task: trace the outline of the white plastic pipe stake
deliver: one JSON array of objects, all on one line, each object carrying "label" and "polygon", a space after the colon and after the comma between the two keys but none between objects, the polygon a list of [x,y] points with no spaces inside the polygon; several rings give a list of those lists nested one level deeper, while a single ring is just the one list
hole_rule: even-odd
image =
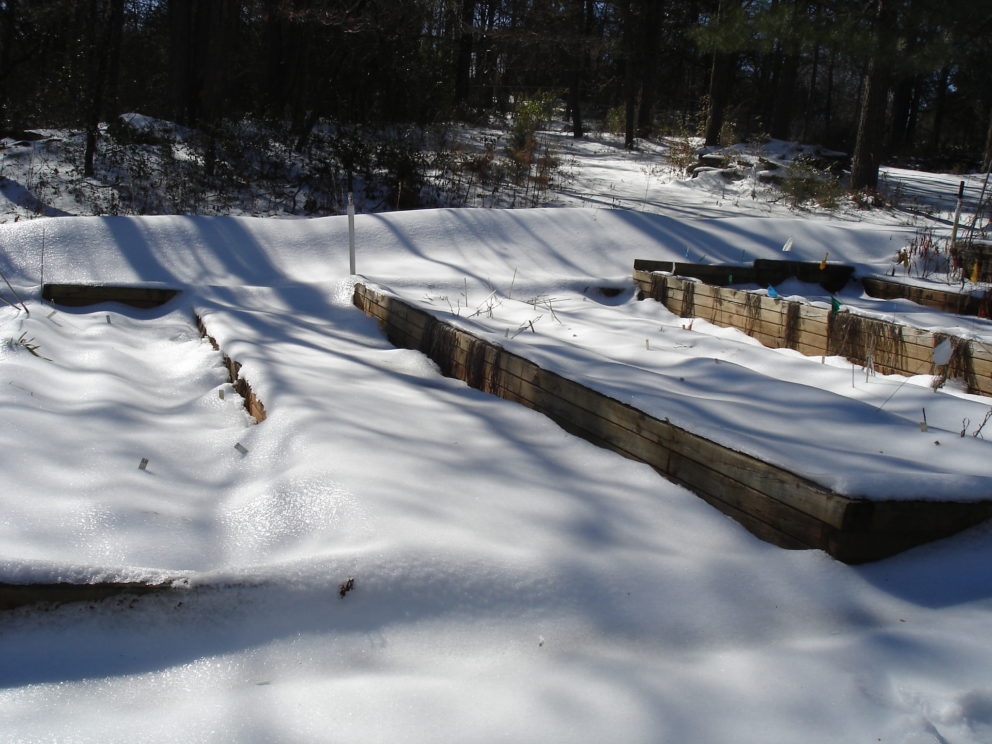
[{"label": "white plastic pipe stake", "polygon": [[962,206],[965,182],[960,180],[959,185],[955,213],[952,226],[951,242],[951,246],[954,247],[956,243],[958,228]]},{"label": "white plastic pipe stake", "polygon": [[349,192],[347,210],[349,234],[349,258],[350,274],[355,276],[356,272],[355,239],[355,229],[354,224],[355,216],[355,212],[352,195]]}]

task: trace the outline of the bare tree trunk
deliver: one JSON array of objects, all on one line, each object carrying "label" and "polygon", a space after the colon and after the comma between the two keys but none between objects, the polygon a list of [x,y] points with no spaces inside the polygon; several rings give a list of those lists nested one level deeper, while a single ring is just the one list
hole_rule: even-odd
[{"label": "bare tree trunk", "polygon": [[455,58],[455,90],[454,94],[456,103],[464,103],[468,100],[470,87],[473,45],[474,21],[476,6],[475,0],[462,0]]},{"label": "bare tree trunk", "polygon": [[[705,144],[711,146],[719,143],[719,135],[723,125],[726,106],[729,99],[737,63],[737,54],[714,49],[711,66],[704,136]],[[726,2],[736,2],[740,0],[720,0],[717,10],[717,17],[718,21],[725,14],[724,10]]]},{"label": "bare tree trunk", "polygon": [[169,0],[168,9],[170,37],[169,49],[170,55],[170,78],[173,106],[173,117],[177,122],[188,125],[195,125],[199,116],[198,106],[199,86],[196,78],[194,49],[195,45],[194,0]]},{"label": "bare tree trunk", "polygon": [[107,3],[97,0],[89,0],[85,33],[89,61],[85,126],[86,134],[83,169],[85,177],[93,176],[100,120],[104,112],[106,100],[116,98],[116,78],[119,62],[123,16],[123,0],[111,0]]},{"label": "bare tree trunk", "polygon": [[568,92],[568,103],[572,121],[573,137],[578,139],[584,137],[583,119],[581,110],[582,84],[582,75],[579,69],[573,71],[571,82]]},{"label": "bare tree trunk", "polygon": [[793,109],[799,64],[799,54],[788,53],[783,56],[777,77],[775,98],[769,134],[774,138],[786,140],[790,139]]},{"label": "bare tree trunk", "polygon": [[12,59],[17,18],[18,2],[12,2],[0,3],[0,132],[13,122],[8,121],[7,92],[6,81],[13,71],[14,64]]},{"label": "bare tree trunk", "polygon": [[716,52],[713,55],[710,79],[706,121],[704,135],[706,145],[718,145],[719,137],[724,121],[726,106],[728,102],[733,81],[737,59],[737,54]]},{"label": "bare tree trunk", "polygon": [[818,43],[814,45],[809,87],[808,89],[803,111],[803,122],[801,134],[801,141],[807,142],[810,136],[810,122],[814,112],[814,102],[816,99],[816,88],[818,80],[819,64],[821,47]]},{"label": "bare tree trunk", "polygon": [[894,86],[892,102],[892,120],[888,138],[888,149],[893,152],[901,151],[911,145],[912,121],[912,112],[916,87],[916,77],[901,78]]},{"label": "bare tree trunk", "polygon": [[934,114],[933,127],[930,140],[930,148],[935,152],[939,151],[942,133],[948,87],[950,75],[950,66],[944,66],[940,72],[938,80],[934,108]]},{"label": "bare tree trunk", "polygon": [[992,168],[992,107],[990,107],[989,120],[989,124],[987,132],[982,170],[988,173]]},{"label": "bare tree trunk", "polygon": [[660,38],[660,27],[664,5],[662,0],[656,0],[645,4],[640,22],[641,29],[638,55],[641,83],[640,88],[641,94],[637,120],[638,135],[642,137],[650,136],[654,127],[654,116],[658,85],[657,81],[658,57]]},{"label": "bare tree trunk", "polygon": [[623,20],[624,76],[625,124],[625,136],[624,147],[629,150],[635,148],[636,99],[637,93],[635,81],[635,44],[634,17],[633,0],[626,0],[623,5]]},{"label": "bare tree trunk", "polygon": [[866,189],[875,191],[878,180],[878,171],[882,156],[885,117],[889,80],[889,70],[885,42],[891,21],[890,0],[877,0],[875,24],[876,48],[868,64],[857,133],[857,138],[852,158],[851,177],[851,188],[855,190]]}]

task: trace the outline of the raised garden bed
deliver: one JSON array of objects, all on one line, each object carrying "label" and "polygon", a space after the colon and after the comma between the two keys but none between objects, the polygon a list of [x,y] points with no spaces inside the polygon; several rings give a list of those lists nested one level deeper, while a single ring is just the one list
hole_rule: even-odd
[{"label": "raised garden bed", "polygon": [[882,558],[913,546],[951,534],[992,516],[992,501],[969,502],[868,500],[836,493],[804,477],[701,436],[542,367],[529,360],[453,326],[396,297],[360,284],[355,286],[354,303],[368,315],[377,318],[393,345],[420,350],[437,363],[443,374],[463,380],[471,386],[541,411],[567,430],[598,445],[647,464],[672,481],[682,484],[765,540],[787,548],[820,548],[843,562],[858,563]]},{"label": "raised garden bed", "polygon": [[[177,289],[158,287],[112,285],[44,284],[42,294],[45,299],[56,304],[79,307],[109,302],[116,302],[139,308],[148,308],[161,306],[172,299],[179,293]],[[264,404],[257,398],[249,381],[240,376],[241,364],[224,354],[216,340],[209,334],[200,316],[195,316],[196,325],[202,336],[210,342],[214,349],[222,352],[224,362],[229,374],[229,380],[244,400],[245,408],[257,423],[266,419]]]},{"label": "raised garden bed", "polygon": [[[158,578],[153,581],[99,581],[88,583],[65,581],[13,583],[0,581],[0,611],[36,604],[58,605],[73,602],[97,602],[116,598],[122,600],[165,592],[184,587]],[[160,288],[76,285],[45,285],[46,297],[54,302],[76,307],[107,302],[120,302],[132,306],[148,308],[163,304],[176,295],[178,290]],[[224,364],[228,372],[230,382],[243,399],[245,408],[257,423],[266,417],[265,409],[252,390],[250,384],[240,376],[241,364],[223,355]],[[195,317],[196,325],[202,335],[210,341],[215,350],[220,350],[216,340],[209,334],[200,317]],[[144,471],[147,462],[146,458],[138,467]],[[60,320],[52,320],[57,326]]]},{"label": "raised garden bed", "polygon": [[775,348],[791,348],[807,355],[839,355],[859,365],[871,364],[878,371],[905,375],[938,374],[964,382],[970,392],[992,396],[992,352],[983,344],[957,337],[949,337],[954,350],[950,363],[944,368],[934,368],[932,350],[948,336],[846,312],[838,312],[804,303],[710,284],[665,273],[638,268],[635,263],[634,279],[643,298],[653,298],[681,317],[698,317],[719,326],[737,328],[767,346]]}]

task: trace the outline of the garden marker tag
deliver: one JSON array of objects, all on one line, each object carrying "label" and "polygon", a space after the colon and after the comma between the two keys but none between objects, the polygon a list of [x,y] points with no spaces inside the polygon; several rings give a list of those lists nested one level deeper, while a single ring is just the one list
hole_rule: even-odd
[{"label": "garden marker tag", "polygon": [[138,468],[140,470],[145,471],[149,462],[148,458],[141,458]]},{"label": "garden marker tag", "polygon": [[791,251],[793,244],[794,240],[792,236],[790,236],[782,248],[782,252],[787,252]]},{"label": "garden marker tag", "polygon": [[779,295],[777,291],[773,286],[769,285],[767,289],[767,296],[770,298],[777,298]]},{"label": "garden marker tag", "polygon": [[250,451],[239,442],[234,445],[234,447],[240,454],[245,455]]},{"label": "garden marker tag", "polygon": [[949,364],[953,350],[950,340],[945,338],[941,343],[936,346],[933,351],[933,363],[938,366],[943,366]]}]

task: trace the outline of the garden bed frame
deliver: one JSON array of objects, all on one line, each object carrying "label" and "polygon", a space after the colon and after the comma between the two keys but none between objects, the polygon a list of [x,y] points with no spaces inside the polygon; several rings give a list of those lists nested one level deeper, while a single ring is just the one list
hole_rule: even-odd
[{"label": "garden bed frame", "polygon": [[[113,285],[45,284],[42,289],[43,298],[55,304],[76,307],[80,307],[109,302],[115,302],[139,308],[149,308],[161,306],[171,300],[180,292],[176,289],[160,287]],[[201,317],[194,314],[194,321],[201,335],[209,341],[215,350],[221,352],[224,364],[228,371],[229,381],[244,401],[245,408],[257,423],[266,419],[265,407],[255,394],[249,381],[240,375],[241,364],[225,354],[215,339],[208,332]]]},{"label": "garden bed frame", "polygon": [[[171,582],[157,583],[131,582],[100,582],[83,584],[70,582],[17,584],[0,582],[0,611],[38,604],[57,605],[72,602],[97,602],[112,598],[137,598],[145,595],[165,592],[176,589]],[[53,303],[77,307],[108,302],[117,302],[136,307],[147,308],[159,306],[175,297],[179,290],[139,287],[72,285],[57,285],[45,285],[42,296]],[[257,423],[267,418],[264,406],[255,395],[249,382],[240,376],[241,365],[222,352],[217,342],[208,332],[201,318],[194,315],[195,323],[202,336],[210,342],[215,350],[220,351],[231,382],[244,401],[245,408]]]},{"label": "garden bed frame", "polygon": [[[794,349],[808,356],[843,356],[855,364],[870,366],[881,373],[906,375],[933,374],[962,381],[971,393],[992,396],[992,349],[983,343],[871,318],[846,311],[836,312],[832,309],[713,284],[668,273],[668,269],[655,269],[672,263],[637,261],[633,275],[642,299],[651,298],[661,302],[670,311],[684,318],[697,317],[723,327],[735,327],[769,347]],[[945,339],[950,339],[953,351],[950,363],[937,369],[933,363],[933,349]]]},{"label": "garden bed frame", "polygon": [[860,563],[883,558],[922,543],[947,536],[992,517],[992,502],[882,501],[841,495],[808,479],[669,423],[546,369],[529,360],[453,326],[389,293],[360,283],[355,286],[353,303],[369,316],[376,318],[393,345],[422,351],[438,365],[443,375],[463,380],[470,386],[540,411],[568,431],[598,445],[648,465],[673,482],[683,485],[766,541],[792,549],[817,548],[846,563]]}]

